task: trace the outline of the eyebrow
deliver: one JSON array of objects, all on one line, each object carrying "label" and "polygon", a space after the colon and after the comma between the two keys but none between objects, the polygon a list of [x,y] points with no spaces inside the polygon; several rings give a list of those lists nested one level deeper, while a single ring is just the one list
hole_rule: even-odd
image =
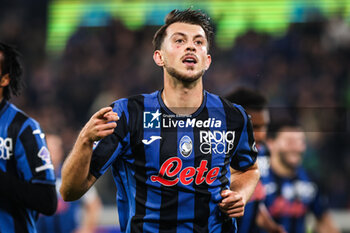
[{"label": "eyebrow", "polygon": [[[172,34],[171,37],[179,35],[182,36],[187,37],[187,35],[181,32],[176,32]],[[203,36],[204,35],[198,34],[194,36],[194,39],[201,38],[207,38]]]}]

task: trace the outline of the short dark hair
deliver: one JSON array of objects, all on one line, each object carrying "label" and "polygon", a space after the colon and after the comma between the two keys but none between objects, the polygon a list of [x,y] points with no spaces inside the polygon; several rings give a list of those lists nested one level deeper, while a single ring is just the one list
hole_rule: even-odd
[{"label": "short dark hair", "polygon": [[273,120],[270,124],[268,130],[267,137],[271,139],[276,139],[278,135],[283,129],[288,128],[292,131],[291,132],[295,131],[299,131],[302,130],[302,127],[300,123],[295,119],[291,117],[281,117],[283,118]]},{"label": "short dark hair", "polygon": [[19,61],[19,57],[20,55],[19,53],[14,47],[1,42],[0,43],[0,51],[3,55],[3,59],[1,61],[0,59],[0,64],[1,70],[0,77],[1,79],[4,75],[8,74],[10,78],[10,84],[4,88],[3,96],[6,100],[10,99],[12,94],[16,96],[19,95],[22,85],[22,79],[23,69]]},{"label": "short dark hair", "polygon": [[233,103],[239,104],[240,105],[244,108],[250,110],[260,111],[267,107],[267,100],[263,94],[260,91],[252,89],[245,87],[241,87],[239,88],[238,88],[230,94],[226,96],[226,99]]},{"label": "short dark hair", "polygon": [[160,28],[158,30],[155,34],[153,38],[153,42],[154,50],[158,50],[160,49],[163,42],[164,38],[166,35],[166,30],[168,27],[170,25],[177,22],[187,23],[201,26],[206,34],[206,38],[208,42],[208,51],[210,50],[211,42],[212,44],[213,32],[213,26],[211,25],[210,18],[206,14],[199,10],[193,10],[190,8],[187,9],[182,11],[176,9],[172,11],[166,16],[165,20],[165,24]]}]

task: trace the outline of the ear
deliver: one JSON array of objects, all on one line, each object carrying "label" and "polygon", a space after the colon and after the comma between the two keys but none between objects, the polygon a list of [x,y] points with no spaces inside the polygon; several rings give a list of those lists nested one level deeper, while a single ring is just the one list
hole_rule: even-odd
[{"label": "ear", "polygon": [[2,76],[0,82],[0,87],[4,87],[8,86],[10,82],[10,78],[9,74],[6,74]]},{"label": "ear", "polygon": [[160,50],[156,50],[153,55],[153,59],[158,66],[164,66],[164,63],[162,55]]},{"label": "ear", "polygon": [[211,59],[211,55],[208,54],[207,56],[206,65],[206,70],[208,70],[210,66],[212,60]]}]

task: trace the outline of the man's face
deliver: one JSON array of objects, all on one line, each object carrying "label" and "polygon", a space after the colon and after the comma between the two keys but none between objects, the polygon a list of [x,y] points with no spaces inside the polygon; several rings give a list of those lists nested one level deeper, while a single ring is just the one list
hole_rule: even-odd
[{"label": "man's face", "polygon": [[270,121],[268,109],[264,109],[260,111],[255,110],[251,110],[247,109],[247,112],[251,117],[252,124],[254,133],[254,137],[257,144],[265,142],[266,138],[266,134],[268,125]]},{"label": "man's face", "polygon": [[285,166],[291,169],[295,169],[301,164],[302,160],[302,156],[306,149],[305,136],[304,132],[297,128],[285,128],[279,132],[275,140],[274,144],[274,148],[276,152],[280,159],[280,162]]},{"label": "man's face", "polygon": [[172,76],[184,82],[193,82],[200,78],[209,67],[212,59],[208,53],[208,42],[204,31],[202,27],[198,25],[177,22],[170,25],[166,30],[166,34],[160,50],[161,57],[165,71]]}]

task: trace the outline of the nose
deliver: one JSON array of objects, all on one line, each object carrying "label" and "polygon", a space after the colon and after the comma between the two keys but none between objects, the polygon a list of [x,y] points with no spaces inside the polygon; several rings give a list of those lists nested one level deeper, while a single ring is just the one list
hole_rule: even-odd
[{"label": "nose", "polygon": [[192,52],[196,51],[196,49],[193,42],[188,42],[186,47],[186,51],[188,51]]}]

